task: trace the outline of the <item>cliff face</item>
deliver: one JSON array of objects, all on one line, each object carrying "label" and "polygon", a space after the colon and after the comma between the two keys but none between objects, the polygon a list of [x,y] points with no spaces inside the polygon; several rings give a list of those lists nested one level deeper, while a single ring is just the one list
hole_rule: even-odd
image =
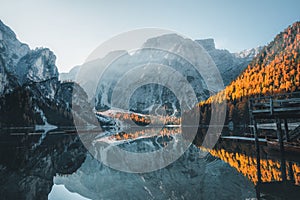
[{"label": "cliff face", "polygon": [[18,63],[21,58],[27,54],[30,50],[28,46],[29,45],[24,44],[17,40],[15,33],[7,26],[0,20],[0,83],[1,81],[0,88],[0,96],[11,91],[12,91],[13,88],[17,86],[17,82],[16,77],[15,77],[18,72],[15,71],[15,67]]},{"label": "cliff face", "polygon": [[12,91],[14,88],[39,82],[45,82],[53,78],[53,83],[50,88],[46,88],[43,94],[48,98],[54,97],[54,93],[56,89],[58,77],[58,72],[57,68],[55,64],[56,58],[52,51],[46,48],[43,48],[32,50],[29,49],[28,45],[20,42],[16,37],[15,33],[7,26],[1,21],[0,22],[0,71],[3,82],[2,88],[0,95],[6,94]]},{"label": "cliff face", "polygon": [[215,44],[213,39],[205,39],[201,40],[196,40],[199,44],[203,46],[206,51],[207,51],[214,61],[222,76],[224,83],[225,87],[226,86],[233,80],[243,71],[245,70],[247,66],[255,56],[259,53],[262,48],[263,47],[260,47],[244,50],[240,52],[234,53],[230,53],[228,50],[224,49],[217,49],[215,48]]},{"label": "cliff face", "polygon": [[[55,66],[56,57],[52,51],[46,48],[39,48],[32,50],[25,44],[20,42],[13,31],[0,20],[0,108],[0,126],[30,126],[45,123],[45,119],[50,123],[57,125],[73,125],[73,120],[71,111],[72,105],[72,98],[67,99],[57,98],[59,96],[64,96],[63,93],[70,93],[69,88],[64,86],[58,79],[59,74],[56,64]],[[92,110],[91,106],[87,103],[87,97],[84,95],[77,95],[74,100],[84,104],[88,110]],[[75,85],[71,83],[71,88]],[[70,94],[72,97],[72,89]],[[42,116],[45,116],[44,120]]]},{"label": "cliff face", "polygon": [[28,45],[20,42],[17,38],[14,32],[0,20],[0,40],[1,54],[5,60],[8,69],[12,69],[17,64],[20,59],[30,51],[30,49]]},{"label": "cliff face", "polygon": [[58,81],[58,71],[55,62],[56,58],[52,51],[48,49],[35,49],[37,50],[29,51],[24,57],[23,56],[15,67],[16,76],[19,84],[22,86],[30,84],[46,82],[51,80],[48,84],[44,84],[45,87],[41,90],[41,94],[45,97],[50,99],[54,97],[55,92],[59,84]]},{"label": "cliff face", "polygon": [[[199,101],[208,98],[209,93],[203,80],[200,74],[194,70],[192,66],[183,59],[164,51],[154,50],[157,48],[169,49],[170,52],[184,53],[185,55],[189,55],[189,59],[196,60],[201,56],[194,52],[192,45],[193,41],[183,38],[175,34],[169,34],[148,39],[142,46],[142,49],[137,52],[133,52],[129,53],[124,51],[119,51],[111,52],[103,58],[85,64],[81,66],[76,66],[68,73],[64,73],[60,74],[60,80],[74,80],[78,77],[77,81],[81,83],[90,98],[95,96],[96,100],[96,109],[103,110],[110,108],[111,104],[112,91],[114,91],[114,86],[122,77],[126,71],[131,70],[136,66],[146,65],[150,63],[155,63],[170,66],[182,75],[187,80],[194,90]],[[203,40],[196,40],[209,54],[219,70],[224,82],[225,86],[237,77],[247,66],[254,56],[258,53],[261,48],[247,50],[237,53],[231,53],[227,50],[223,49],[216,49],[215,44],[213,39],[205,39]],[[168,108],[168,114],[172,115],[180,111],[178,106],[180,103],[172,91],[157,84],[148,84],[136,89],[131,98],[129,108],[130,110],[143,113],[156,112],[157,108],[162,105]],[[90,78],[95,76],[99,70],[105,70],[105,74],[98,86],[96,94],[93,94],[96,88],[92,89],[92,85],[98,85],[89,81],[97,78]],[[164,80],[172,79],[173,76],[167,76]],[[123,91],[129,90],[124,83]],[[183,84],[178,83],[178,86],[173,84],[174,88],[179,87]],[[138,78],[140,71],[135,74]],[[116,59],[113,63],[107,62]],[[109,69],[105,68],[109,65]],[[81,76],[85,78],[80,79]]]}]

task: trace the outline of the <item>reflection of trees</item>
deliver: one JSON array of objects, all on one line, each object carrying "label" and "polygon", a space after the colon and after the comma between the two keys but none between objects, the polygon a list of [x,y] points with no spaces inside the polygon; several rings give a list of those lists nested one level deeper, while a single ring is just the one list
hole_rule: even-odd
[{"label": "reflection of trees", "polygon": [[[257,178],[257,173],[256,158],[252,157],[246,155],[241,153],[237,153],[229,152],[223,149],[217,149],[219,150],[213,149],[214,150],[207,149],[200,147],[202,150],[209,151],[213,156],[217,157],[226,162],[230,165],[235,168],[241,173],[245,175],[250,180],[254,183],[256,183],[258,179]],[[261,159],[261,169],[262,181],[265,182],[276,181],[280,181],[281,179],[281,175],[280,162],[278,161],[274,161],[270,159]],[[294,174],[294,179],[296,184],[300,186],[300,165],[297,163],[291,163]],[[289,168],[289,164],[287,161],[287,169],[288,169]],[[289,173],[288,170],[287,170],[287,174]]]},{"label": "reflection of trees", "polygon": [[138,137],[148,136],[148,137],[160,135],[161,136],[168,136],[177,134],[181,133],[181,128],[161,128],[163,129],[152,128],[144,129],[146,128],[142,129],[127,133],[126,132],[122,132],[115,134],[117,135],[110,136],[110,139],[122,140],[133,139],[140,138]]}]

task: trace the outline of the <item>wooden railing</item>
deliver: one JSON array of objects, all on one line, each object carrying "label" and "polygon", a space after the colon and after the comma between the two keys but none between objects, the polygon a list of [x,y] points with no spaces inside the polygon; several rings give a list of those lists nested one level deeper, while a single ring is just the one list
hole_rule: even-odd
[{"label": "wooden railing", "polygon": [[[251,129],[255,138],[256,155],[257,171],[257,176],[258,178],[256,186],[257,198],[260,199],[261,197],[261,191],[267,192],[267,193],[278,190],[278,194],[296,193],[300,195],[300,187],[294,185],[294,181],[291,175],[290,180],[292,181],[288,181],[287,176],[287,169],[285,157],[285,151],[284,142],[289,142],[289,134],[288,119],[300,119],[300,92],[296,93],[282,94],[249,99],[249,105],[250,119]],[[276,146],[279,146],[281,162],[280,160],[281,176],[282,181],[272,182],[263,182],[262,180],[260,156],[260,146],[258,138],[259,134],[259,129],[257,125],[257,119],[268,120],[275,120],[276,126],[276,131],[277,135]],[[284,123],[284,132],[282,129],[282,120]],[[286,134],[284,139],[283,132]],[[268,139],[267,141],[268,148],[269,148]],[[277,189],[273,189],[279,186],[281,186]]]},{"label": "wooden railing", "polygon": [[283,115],[292,115],[290,116],[295,115],[295,114],[300,116],[300,94],[298,91],[297,93],[285,94],[255,98],[250,99],[250,104],[249,108],[253,115],[268,115],[272,116],[274,115],[278,116]]}]

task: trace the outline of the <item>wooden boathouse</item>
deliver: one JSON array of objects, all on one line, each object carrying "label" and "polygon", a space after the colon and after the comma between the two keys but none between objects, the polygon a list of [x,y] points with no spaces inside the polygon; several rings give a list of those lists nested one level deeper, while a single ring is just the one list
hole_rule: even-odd
[{"label": "wooden boathouse", "polygon": [[[249,101],[250,125],[251,132],[253,133],[255,142],[257,165],[257,173],[258,181],[256,185],[257,199],[263,199],[262,194],[283,199],[296,199],[300,197],[300,186],[296,185],[293,177],[293,171],[290,164],[288,170],[286,163],[286,156],[292,152],[294,154],[300,159],[300,143],[299,139],[300,134],[290,131],[289,122],[300,122],[300,93],[289,93],[291,94],[286,94],[267,96],[255,98],[251,98]],[[261,154],[261,149],[259,141],[262,131],[258,125],[258,122],[265,123],[275,122],[276,126],[276,136],[272,139],[267,139],[268,148],[275,150],[277,148],[280,158],[281,181],[266,182],[262,182],[261,177],[261,166],[260,162]]]}]

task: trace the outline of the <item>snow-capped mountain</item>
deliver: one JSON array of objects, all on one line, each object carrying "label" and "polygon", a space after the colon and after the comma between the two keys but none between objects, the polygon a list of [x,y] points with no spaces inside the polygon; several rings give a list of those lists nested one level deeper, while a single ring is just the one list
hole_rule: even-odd
[{"label": "snow-capped mountain", "polygon": [[[214,39],[211,38],[207,39],[194,40],[197,42],[207,51],[212,58],[216,65],[220,71],[223,78],[224,84],[226,86],[245,69],[252,59],[259,53],[262,48],[261,46],[255,48],[247,49],[240,51],[241,52],[232,53],[225,49],[216,49]],[[80,66],[76,66],[67,73],[60,73],[59,79],[63,81],[68,80],[75,80],[77,73],[79,72]]]},{"label": "snow-capped mountain", "polygon": [[[193,89],[196,99],[191,97],[192,94],[179,95],[183,98],[178,99],[178,95],[174,95],[174,90],[188,90],[188,88],[182,88],[182,84],[177,79],[178,77],[169,74],[164,71],[161,72],[153,70],[153,77],[160,75],[161,80],[165,83],[173,83],[171,89],[158,84],[151,83],[145,84],[133,91],[129,100],[129,109],[138,112],[157,112],[160,107],[164,107],[170,115],[180,113],[180,104],[183,102],[192,106],[191,99],[196,101],[192,103],[206,99],[209,95],[208,87],[199,73],[187,60],[193,61],[195,63],[202,63],[201,56],[193,51],[191,47],[193,41],[174,34],[170,34],[148,39],[143,45],[142,49],[135,52],[117,51],[110,53],[103,58],[76,67],[67,74],[62,74],[60,80],[75,80],[79,70],[80,71],[78,83],[83,87],[84,91],[97,109],[106,109],[111,107],[113,90],[116,94],[132,90],[132,85],[124,84],[122,88],[115,88],[116,83],[123,77],[126,72],[137,66],[147,66],[151,64],[170,66],[175,71],[181,74],[187,82],[187,85]],[[49,111],[45,111],[46,116],[52,112],[50,107],[67,109],[73,103],[54,98],[62,91],[61,84],[58,78],[59,74],[55,62],[56,57],[48,48],[41,48],[32,50],[25,44],[20,42],[12,30],[0,21],[0,95],[3,101],[0,101],[2,116],[7,115],[9,111],[7,104],[17,104],[16,102],[22,98],[23,105],[19,104],[20,120],[9,121],[14,124],[15,121],[24,122],[23,117],[27,123],[33,123],[41,120],[36,118],[34,113],[42,107]],[[233,54],[225,50],[216,49],[212,39],[205,40],[197,40],[209,54],[216,64],[223,78],[226,85],[232,80],[246,67],[250,60],[257,50],[251,50],[238,54]],[[138,77],[139,81],[150,81],[149,77],[143,75],[145,68],[135,71],[136,75],[132,74],[132,77]],[[104,70],[103,75],[99,83],[99,77],[97,77],[99,71]],[[124,96],[113,100],[120,105]],[[184,53],[187,58],[183,59],[179,55]],[[8,124],[7,118],[0,119]],[[212,82],[211,87],[218,85]],[[215,88],[216,92],[223,88]],[[4,100],[11,97],[12,101]],[[131,82],[130,78],[124,81]],[[105,67],[110,63],[109,69]],[[115,58],[119,58],[112,63],[111,63]],[[164,47],[163,50],[156,49]]]},{"label": "snow-capped mountain", "polygon": [[251,60],[264,48],[260,46],[259,47],[248,49],[235,53],[234,54],[236,57],[241,58],[245,58]]}]

